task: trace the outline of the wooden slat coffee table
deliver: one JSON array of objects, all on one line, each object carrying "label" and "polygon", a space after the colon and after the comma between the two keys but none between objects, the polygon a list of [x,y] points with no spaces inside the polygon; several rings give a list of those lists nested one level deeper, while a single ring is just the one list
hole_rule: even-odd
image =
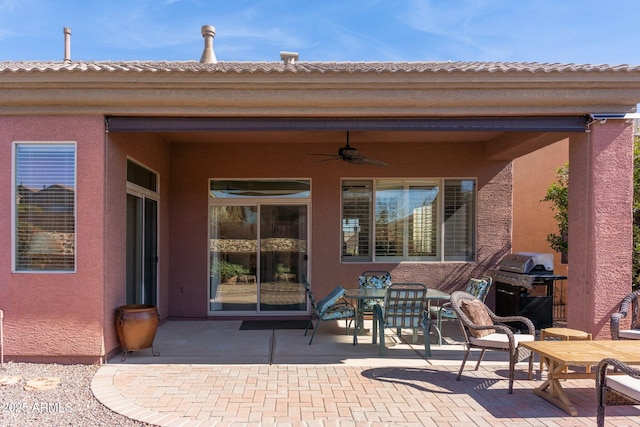
[{"label": "wooden slat coffee table", "polygon": [[540,358],[548,368],[547,380],[540,386],[534,389],[534,393],[557,406],[572,416],[577,416],[577,410],[572,404],[560,381],[562,379],[574,379],[595,378],[595,374],[585,369],[585,372],[574,372],[570,371],[564,372],[566,367],[572,366],[588,368],[597,365],[603,358],[615,358],[629,364],[640,364],[640,340],[601,340],[597,341],[537,341],[520,343],[521,346],[539,354]]}]

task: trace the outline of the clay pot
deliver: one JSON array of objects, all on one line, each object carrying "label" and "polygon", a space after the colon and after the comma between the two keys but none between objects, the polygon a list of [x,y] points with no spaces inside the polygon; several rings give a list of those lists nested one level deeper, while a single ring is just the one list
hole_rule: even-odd
[{"label": "clay pot", "polygon": [[144,349],[151,347],[154,356],[160,355],[153,350],[153,342],[156,334],[159,321],[159,315],[156,306],[152,305],[136,304],[134,305],[126,305],[118,307],[115,314],[115,323],[117,335],[124,352],[123,360],[125,359],[128,352]]}]

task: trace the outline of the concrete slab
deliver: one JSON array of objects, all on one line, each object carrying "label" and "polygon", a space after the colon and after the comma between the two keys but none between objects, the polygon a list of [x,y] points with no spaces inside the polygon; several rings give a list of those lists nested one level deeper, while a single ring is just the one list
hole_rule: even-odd
[{"label": "concrete slab", "polygon": [[[154,349],[160,352],[160,356],[154,358],[150,348],[129,353],[125,361],[121,361],[121,354],[109,359],[108,364],[274,364],[381,366],[400,366],[459,365],[465,351],[460,341],[460,332],[456,322],[445,322],[443,334],[447,343],[437,346],[437,335],[430,333],[432,357],[424,358],[424,337],[420,331],[417,343],[412,343],[411,330],[404,331],[401,339],[391,329],[385,332],[385,354],[380,356],[379,344],[372,344],[372,337],[370,333],[358,336],[358,345],[352,345],[352,334],[346,334],[344,322],[323,322],[312,344],[308,345],[311,332],[305,337],[303,329],[263,330],[240,330],[241,320],[169,320],[159,327],[154,343]],[[488,351],[482,364],[506,363],[508,358],[506,353]],[[471,369],[475,365],[479,352],[474,350],[467,363]],[[371,320],[365,320],[365,329],[371,329]]]}]

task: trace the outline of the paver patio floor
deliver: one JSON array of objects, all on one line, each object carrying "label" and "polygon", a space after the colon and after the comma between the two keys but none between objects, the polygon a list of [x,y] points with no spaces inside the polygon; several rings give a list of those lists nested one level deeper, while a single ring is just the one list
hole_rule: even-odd
[{"label": "paver patio floor", "polygon": [[[533,394],[532,390],[540,384],[536,364],[533,381],[526,378],[527,363],[518,364],[513,395],[508,394],[508,364],[506,353],[488,353],[479,370],[474,371],[477,353],[470,357],[460,382],[455,380],[462,356],[462,347],[455,343],[455,330],[445,331],[449,343],[442,346],[432,345],[433,356],[426,360],[423,355],[422,335],[417,344],[410,344],[388,332],[386,354],[381,358],[377,345],[371,345],[371,336],[361,336],[357,346],[351,345],[351,339],[336,325],[323,324],[311,347],[302,330],[239,331],[240,321],[168,321],[160,327],[155,344],[161,355],[153,358],[149,349],[131,353],[123,363],[117,356],[97,372],[92,383],[93,394],[109,408],[130,418],[162,426],[334,425],[345,426],[576,426],[595,425],[595,393],[593,380],[569,380],[562,382],[579,412],[575,418]],[[613,426],[640,426],[640,407],[607,408],[607,424]]]}]

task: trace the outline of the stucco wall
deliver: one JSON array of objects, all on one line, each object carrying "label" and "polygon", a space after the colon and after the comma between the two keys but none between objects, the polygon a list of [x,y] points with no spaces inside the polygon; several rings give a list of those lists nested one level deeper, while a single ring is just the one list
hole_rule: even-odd
[{"label": "stucco wall", "polygon": [[[446,143],[360,144],[358,148],[374,158],[386,160],[390,166],[386,168],[354,165],[339,161],[319,162],[314,153],[332,153],[336,144],[295,143],[267,144],[220,144],[213,142],[172,144],[170,183],[171,259],[169,295],[169,316],[204,317],[207,313],[207,231],[208,179],[213,178],[312,178],[312,244],[310,253],[311,281],[317,295],[322,296],[338,283],[353,287],[360,272],[372,269],[386,269],[392,272],[394,281],[419,281],[431,287],[449,290],[462,288],[469,277],[481,274],[496,263],[510,248],[511,226],[511,164],[505,161],[485,161],[482,144]],[[346,178],[411,177],[478,177],[477,249],[478,263],[396,263],[390,264],[340,263],[340,177]]]},{"label": "stucco wall", "polygon": [[598,339],[610,339],[610,315],[618,309],[622,298],[631,291],[632,223],[633,167],[633,124],[620,120],[609,120],[604,123],[597,122],[591,125],[591,132],[574,136],[570,140],[569,231],[569,262],[571,269],[568,285],[568,327],[589,331]]},{"label": "stucco wall", "polygon": [[[510,250],[511,222],[511,164],[506,161],[484,161],[482,144],[448,143],[404,143],[396,147],[373,142],[360,149],[372,157],[383,159],[391,165],[387,168],[353,165],[339,161],[320,162],[313,154],[335,152],[335,144],[295,143],[266,144],[258,142],[249,144],[215,143],[169,143],[151,134],[107,134],[106,145],[103,117],[40,117],[36,119],[0,119],[2,169],[7,172],[0,175],[5,203],[0,204],[0,213],[11,218],[11,143],[15,140],[74,140],[78,142],[78,272],[74,274],[11,274],[11,246],[0,247],[0,300],[5,311],[5,353],[9,356],[19,353],[21,359],[95,362],[119,349],[112,316],[116,307],[125,303],[126,161],[128,156],[160,174],[160,239],[159,310],[162,317],[207,317],[207,248],[208,178],[311,178],[313,187],[311,249],[310,254],[311,278],[316,294],[323,295],[338,283],[354,287],[357,274],[366,269],[386,269],[392,272],[395,281],[420,281],[432,287],[448,290],[461,288],[470,276],[482,274]],[[414,177],[478,178],[477,263],[446,263],[340,264],[340,182],[340,178]],[[3,221],[0,225],[0,234],[7,243],[11,238],[11,222]]]},{"label": "stucco wall", "polygon": [[[0,241],[4,242],[0,247],[0,306],[4,311],[5,356],[9,359],[18,354],[21,360],[56,360],[62,362],[97,362],[103,353],[102,328],[104,261],[103,257],[104,165],[104,122],[102,116],[64,117],[41,116],[37,117],[0,117],[0,218]],[[77,141],[77,170],[76,273],[11,273],[12,233],[11,209],[12,203],[12,146],[14,141]]]},{"label": "stucco wall", "polygon": [[119,345],[114,326],[114,314],[117,307],[126,303],[126,185],[127,157],[158,173],[159,177],[159,238],[158,311],[162,319],[166,318],[169,310],[168,291],[169,282],[168,277],[170,253],[169,234],[169,157],[168,144],[151,134],[134,133],[136,134],[109,134],[107,146],[107,179],[106,232],[107,236],[106,255],[107,262],[104,318],[105,326],[105,347],[108,353],[117,350]]}]

